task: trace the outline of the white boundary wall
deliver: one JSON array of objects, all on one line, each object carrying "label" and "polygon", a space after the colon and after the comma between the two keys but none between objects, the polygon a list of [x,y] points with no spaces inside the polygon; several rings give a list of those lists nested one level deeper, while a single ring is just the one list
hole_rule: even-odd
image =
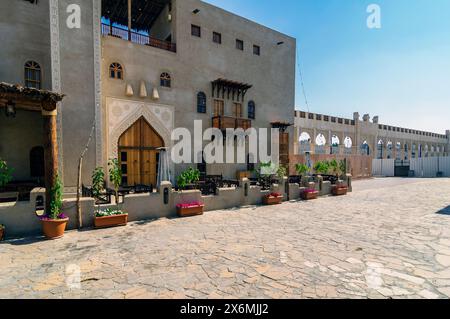
[{"label": "white boundary wall", "polygon": [[375,176],[394,177],[395,173],[394,168],[395,159],[375,159],[373,160],[372,169],[372,175]]},{"label": "white boundary wall", "polygon": [[[426,158],[416,158],[410,160],[410,170],[414,171],[414,177],[418,177],[429,178],[437,177],[437,172],[442,172],[443,177],[450,177],[450,157],[430,157]],[[373,176],[391,177],[395,176],[395,159],[373,159],[372,172]]]},{"label": "white boundary wall", "polygon": [[415,177],[423,177],[427,178],[436,177],[438,172],[442,172],[444,177],[450,177],[450,157],[430,157],[428,158],[413,159],[409,162],[411,162],[410,170],[413,170],[415,173]]}]

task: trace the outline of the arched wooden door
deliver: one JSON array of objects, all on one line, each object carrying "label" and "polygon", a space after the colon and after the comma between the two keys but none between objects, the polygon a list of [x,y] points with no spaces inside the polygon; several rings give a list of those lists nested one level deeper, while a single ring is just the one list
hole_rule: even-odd
[{"label": "arched wooden door", "polygon": [[164,147],[164,143],[162,139],[144,118],[139,118],[119,139],[119,151],[123,177],[123,185],[133,186],[138,184],[145,185],[156,185],[159,160],[159,153],[158,148]]}]

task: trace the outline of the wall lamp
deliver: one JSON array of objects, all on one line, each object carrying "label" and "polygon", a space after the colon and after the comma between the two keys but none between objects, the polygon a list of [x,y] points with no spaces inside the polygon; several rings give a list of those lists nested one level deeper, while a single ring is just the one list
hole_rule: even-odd
[{"label": "wall lamp", "polygon": [[16,114],[16,105],[12,101],[8,101],[6,105],[5,106],[5,113],[6,117],[10,117],[15,118]]},{"label": "wall lamp", "polygon": [[198,9],[193,10],[193,14],[198,14],[200,11],[200,9],[196,8]]}]

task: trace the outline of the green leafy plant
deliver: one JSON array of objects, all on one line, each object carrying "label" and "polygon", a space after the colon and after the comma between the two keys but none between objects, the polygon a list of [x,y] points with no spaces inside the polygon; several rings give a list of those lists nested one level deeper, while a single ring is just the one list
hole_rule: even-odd
[{"label": "green leafy plant", "polygon": [[287,177],[287,168],[284,166],[279,166],[277,170],[277,174],[276,174],[280,180],[284,178],[286,175]]},{"label": "green leafy plant", "polygon": [[0,159],[0,187],[5,187],[12,179],[12,175],[13,169],[9,168],[6,162]]},{"label": "green leafy plant", "polygon": [[197,169],[189,168],[180,174],[177,179],[177,184],[179,188],[183,189],[187,187],[189,185],[194,184],[198,182],[200,178],[200,171]]},{"label": "green leafy plant", "polygon": [[342,174],[341,171],[340,166],[337,160],[336,159],[332,159],[334,160],[329,161],[329,172],[330,174],[335,176],[338,177]]},{"label": "green leafy plant", "polygon": [[128,215],[128,213],[126,213],[120,210],[114,210],[109,208],[105,210],[100,210],[96,212],[96,217],[107,217],[121,215]]},{"label": "green leafy plant", "polygon": [[296,172],[299,174],[297,175],[303,176],[309,174],[310,170],[310,168],[305,164],[296,164],[295,166]]},{"label": "green leafy plant", "polygon": [[47,218],[54,220],[61,219],[65,219],[65,216],[61,216],[61,210],[63,203],[63,185],[61,180],[59,176],[57,175],[55,179],[55,183],[51,191],[50,213]]},{"label": "green leafy plant", "polygon": [[101,195],[104,190],[105,173],[104,172],[103,167],[98,167],[93,171],[92,176],[92,194],[94,198],[97,198]]},{"label": "green leafy plant", "polygon": [[347,164],[346,160],[341,160],[339,163],[340,173],[341,175],[345,175],[347,172]]},{"label": "green leafy plant", "polygon": [[314,164],[314,169],[317,174],[327,174],[329,170],[330,167],[328,161],[319,161]]},{"label": "green leafy plant", "polygon": [[108,162],[109,170],[109,178],[114,187],[115,198],[117,207],[118,207],[119,203],[119,193],[118,195],[119,188],[122,182],[122,173],[120,165],[118,159],[110,159],[109,164]]}]

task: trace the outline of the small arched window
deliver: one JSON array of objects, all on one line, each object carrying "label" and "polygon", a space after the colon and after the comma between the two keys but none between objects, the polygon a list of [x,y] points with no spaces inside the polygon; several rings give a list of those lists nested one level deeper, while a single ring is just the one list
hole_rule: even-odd
[{"label": "small arched window", "polygon": [[122,64],[116,63],[112,63],[110,66],[110,78],[114,79],[118,79],[123,80],[123,69],[121,65]]},{"label": "small arched window", "polygon": [[32,88],[41,89],[42,78],[41,77],[41,68],[40,66],[37,62],[33,61],[28,61],[25,65],[25,87]]},{"label": "small arched window", "polygon": [[199,92],[197,95],[197,112],[199,113],[203,113],[203,114],[207,112],[207,101],[206,94],[203,92]]},{"label": "small arched window", "polygon": [[170,88],[171,86],[171,77],[169,73],[165,72],[161,74],[160,79],[160,85],[161,87],[165,87]]},{"label": "small arched window", "polygon": [[254,101],[249,101],[248,104],[248,118],[251,119],[255,119],[256,117],[256,106]]}]

